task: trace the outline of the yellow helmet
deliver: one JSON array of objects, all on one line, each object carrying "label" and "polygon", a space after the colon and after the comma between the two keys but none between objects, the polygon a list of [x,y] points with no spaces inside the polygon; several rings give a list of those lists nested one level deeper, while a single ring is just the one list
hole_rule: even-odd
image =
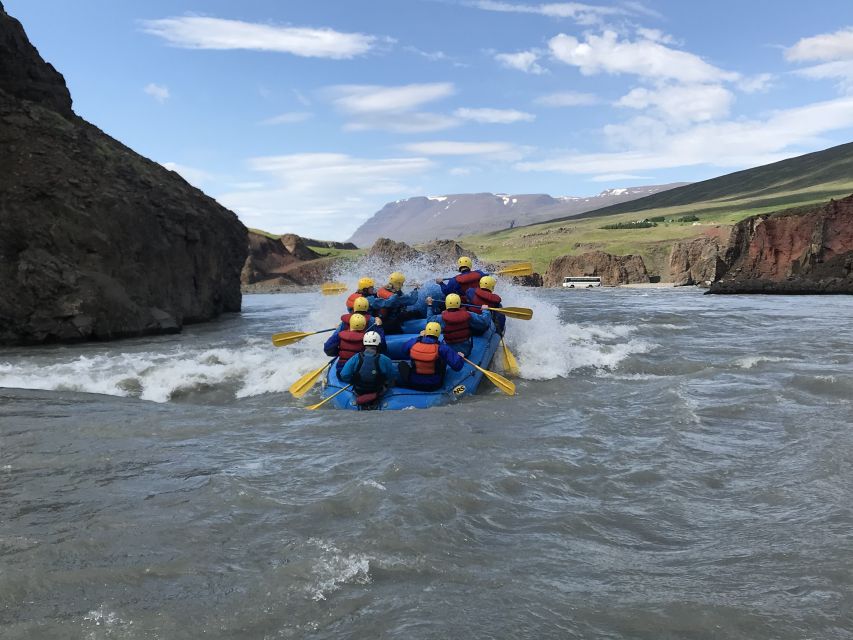
[{"label": "yellow helmet", "polygon": [[405,275],[400,272],[394,271],[396,272],[391,273],[388,279],[388,283],[400,289],[404,283],[406,279]]},{"label": "yellow helmet", "polygon": [[365,316],[359,313],[355,313],[350,317],[349,326],[350,331],[362,331],[367,327],[367,322]]},{"label": "yellow helmet", "polygon": [[364,297],[359,297],[354,300],[353,305],[353,311],[359,313],[365,312],[369,310],[369,304],[368,300]]},{"label": "yellow helmet", "polygon": [[358,281],[357,287],[359,291],[374,287],[375,283],[373,279],[368,277],[361,277]]},{"label": "yellow helmet", "polygon": [[472,269],[473,265],[471,258],[466,256],[458,257],[457,264],[459,269],[465,268]]},{"label": "yellow helmet", "polygon": [[441,325],[437,322],[428,322],[425,327],[424,332],[424,336],[432,336],[438,338],[441,334]]},{"label": "yellow helmet", "polygon": [[496,284],[496,279],[492,276],[486,276],[482,277],[479,282],[479,287],[486,290],[493,291]]},{"label": "yellow helmet", "polygon": [[453,293],[446,296],[445,303],[446,309],[459,309],[461,306],[461,297],[457,294]]}]

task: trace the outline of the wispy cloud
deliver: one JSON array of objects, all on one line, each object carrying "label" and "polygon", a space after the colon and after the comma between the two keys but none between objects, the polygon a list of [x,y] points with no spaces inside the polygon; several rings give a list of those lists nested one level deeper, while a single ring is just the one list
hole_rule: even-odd
[{"label": "wispy cloud", "polygon": [[623,15],[630,13],[629,9],[618,7],[608,7],[591,5],[575,2],[543,3],[530,5],[492,0],[476,0],[470,5],[483,10],[501,12],[536,14],[554,18],[570,19],[582,25],[591,25],[601,22],[606,16]]},{"label": "wispy cloud", "polygon": [[547,69],[543,68],[537,61],[539,57],[537,53],[533,51],[525,51],[514,53],[499,53],[494,56],[496,60],[505,67],[536,75],[541,75],[547,73]]},{"label": "wispy cloud", "polygon": [[541,106],[559,108],[559,107],[586,106],[598,104],[600,101],[594,94],[567,91],[549,94],[537,97],[534,101],[534,103]]},{"label": "wispy cloud", "polygon": [[312,118],[313,114],[309,112],[287,112],[264,120],[260,124],[268,125],[291,124],[303,122]]},{"label": "wispy cloud", "polygon": [[797,70],[796,74],[813,79],[831,79],[840,80],[839,87],[843,90],[848,92],[853,91],[853,27],[848,27],[835,32],[803,38],[785,51],[785,58],[792,62],[819,62],[817,64]]},{"label": "wispy cloud", "polygon": [[454,111],[454,115],[458,118],[481,123],[500,124],[509,124],[517,122],[530,122],[534,120],[536,115],[518,110],[508,109],[478,108],[459,108]]},{"label": "wispy cloud", "polygon": [[366,54],[377,42],[377,37],[360,33],[345,33],[326,28],[315,28],[272,25],[198,16],[185,16],[143,21],[143,31],[162,38],[174,46],[193,49],[235,50],[239,49],[288,53],[299,56],[339,59],[347,59]]},{"label": "wispy cloud", "polygon": [[144,87],[143,92],[154,98],[158,102],[162,104],[166,102],[170,97],[170,93],[168,87],[154,83],[150,83]]},{"label": "wispy cloud", "polygon": [[434,166],[429,159],[421,157],[407,157],[371,159],[336,153],[304,153],[253,158],[248,161],[250,170],[263,179],[263,186],[255,185],[219,195],[216,200],[237,212],[250,225],[278,232],[297,230],[303,234],[330,239],[346,239],[360,223],[369,217],[393,196],[412,193],[417,188],[408,181],[419,177]]},{"label": "wispy cloud", "polygon": [[211,181],[213,177],[210,173],[204,170],[172,162],[163,162],[162,166],[181,175],[189,183],[198,188],[203,188],[205,184]]},{"label": "wispy cloud", "polygon": [[636,119],[628,124],[604,129],[613,142],[625,147],[624,151],[587,154],[564,154],[540,161],[519,163],[515,167],[523,171],[551,171],[572,174],[604,174],[701,165],[709,165],[728,168],[738,168],[761,165],[797,155],[802,147],[813,147],[821,143],[820,135],[853,127],[853,97],[845,97],[777,112],[765,119],[737,120],[699,124],[670,135],[660,122],[650,118]]},{"label": "wispy cloud", "polygon": [[610,173],[608,174],[597,175],[589,178],[590,181],[595,182],[617,183],[621,181],[652,180],[653,176],[649,176],[621,173]]},{"label": "wispy cloud", "polygon": [[412,133],[438,131],[456,126],[461,122],[456,118],[443,114],[415,111],[420,107],[429,103],[443,99],[455,94],[454,83],[442,82],[437,83],[414,84],[395,86],[367,85],[341,85],[329,87],[324,91],[338,110],[352,118],[343,128],[352,131],[379,129],[402,133]]},{"label": "wispy cloud", "polygon": [[430,141],[403,145],[402,148],[411,153],[428,156],[482,156],[494,159],[509,161],[518,160],[529,152],[528,148],[506,142],[474,142],[452,141]]},{"label": "wispy cloud", "polygon": [[729,90],[718,84],[700,84],[696,85],[667,85],[652,89],[639,87],[633,89],[616,102],[616,106],[637,109],[651,109],[666,121],[676,125],[694,122],[706,122],[726,116],[729,112],[734,96]]}]

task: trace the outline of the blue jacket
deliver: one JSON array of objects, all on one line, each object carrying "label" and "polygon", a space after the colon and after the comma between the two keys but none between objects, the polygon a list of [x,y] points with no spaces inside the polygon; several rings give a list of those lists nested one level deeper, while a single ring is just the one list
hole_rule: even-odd
[{"label": "blue jacket", "polygon": [[[449,366],[455,371],[460,371],[463,367],[465,363],[458,353],[441,341],[439,344],[439,358],[445,364]],[[415,373],[413,369],[408,379],[414,383],[426,385],[437,384],[442,378],[442,371],[443,367],[442,362],[439,362],[436,374],[429,376],[422,375]],[[413,346],[419,341],[429,344],[439,343],[437,339],[431,336],[418,336],[407,341],[403,347],[403,352],[408,354]]]},{"label": "blue jacket", "polygon": [[[385,379],[387,385],[391,386],[397,378],[397,369],[390,358],[379,353],[378,358],[380,371]],[[350,383],[358,365],[359,357],[355,356],[347,361],[339,374],[339,378],[345,382]]]},{"label": "blue jacket", "polygon": [[[464,297],[464,292],[461,286],[457,280],[457,275],[444,282],[440,283],[441,291],[445,296],[452,293],[458,294],[462,297]],[[471,273],[475,273],[482,277],[489,274],[480,270],[474,270],[469,272],[465,272],[466,274]]]},{"label": "blue jacket", "polygon": [[[489,329],[491,321],[491,313],[487,310],[480,313],[482,314],[470,313],[470,321],[469,325],[473,335],[480,335]],[[436,322],[440,324],[443,332],[447,326],[440,313],[427,318],[427,322]]]}]

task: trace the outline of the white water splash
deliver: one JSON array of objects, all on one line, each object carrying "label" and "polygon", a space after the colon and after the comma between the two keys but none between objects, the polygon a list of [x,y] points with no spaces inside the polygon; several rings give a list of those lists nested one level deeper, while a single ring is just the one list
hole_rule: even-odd
[{"label": "white water splash", "polygon": [[369,584],[372,580],[369,573],[369,566],[370,558],[363,554],[346,554],[334,545],[322,540],[312,538],[307,542],[316,546],[320,550],[320,555],[313,566],[312,571],[316,581],[309,589],[311,598],[316,601],[325,600],[329,594],[339,589],[342,584]]},{"label": "white water splash", "polygon": [[734,365],[739,368],[746,369],[751,369],[762,363],[767,363],[788,362],[793,361],[793,358],[766,356],[748,356],[750,357],[745,357],[735,360]]}]

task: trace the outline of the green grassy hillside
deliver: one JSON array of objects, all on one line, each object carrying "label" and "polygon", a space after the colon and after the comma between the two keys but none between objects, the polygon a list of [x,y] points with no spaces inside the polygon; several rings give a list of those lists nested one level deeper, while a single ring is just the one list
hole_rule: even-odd
[{"label": "green grassy hillside", "polygon": [[[596,249],[619,255],[633,254],[642,256],[650,273],[666,277],[669,252],[674,242],[705,234],[726,235],[732,224],[752,215],[821,202],[853,193],[853,142],[819,152],[693,184],[620,205],[609,207],[575,217],[559,219],[534,225],[464,238],[458,242],[486,260],[532,260],[537,271],[543,272],[553,257],[582,253]],[[660,222],[655,228],[601,230],[604,225],[661,217],[672,219],[694,214],[699,222]]]}]

